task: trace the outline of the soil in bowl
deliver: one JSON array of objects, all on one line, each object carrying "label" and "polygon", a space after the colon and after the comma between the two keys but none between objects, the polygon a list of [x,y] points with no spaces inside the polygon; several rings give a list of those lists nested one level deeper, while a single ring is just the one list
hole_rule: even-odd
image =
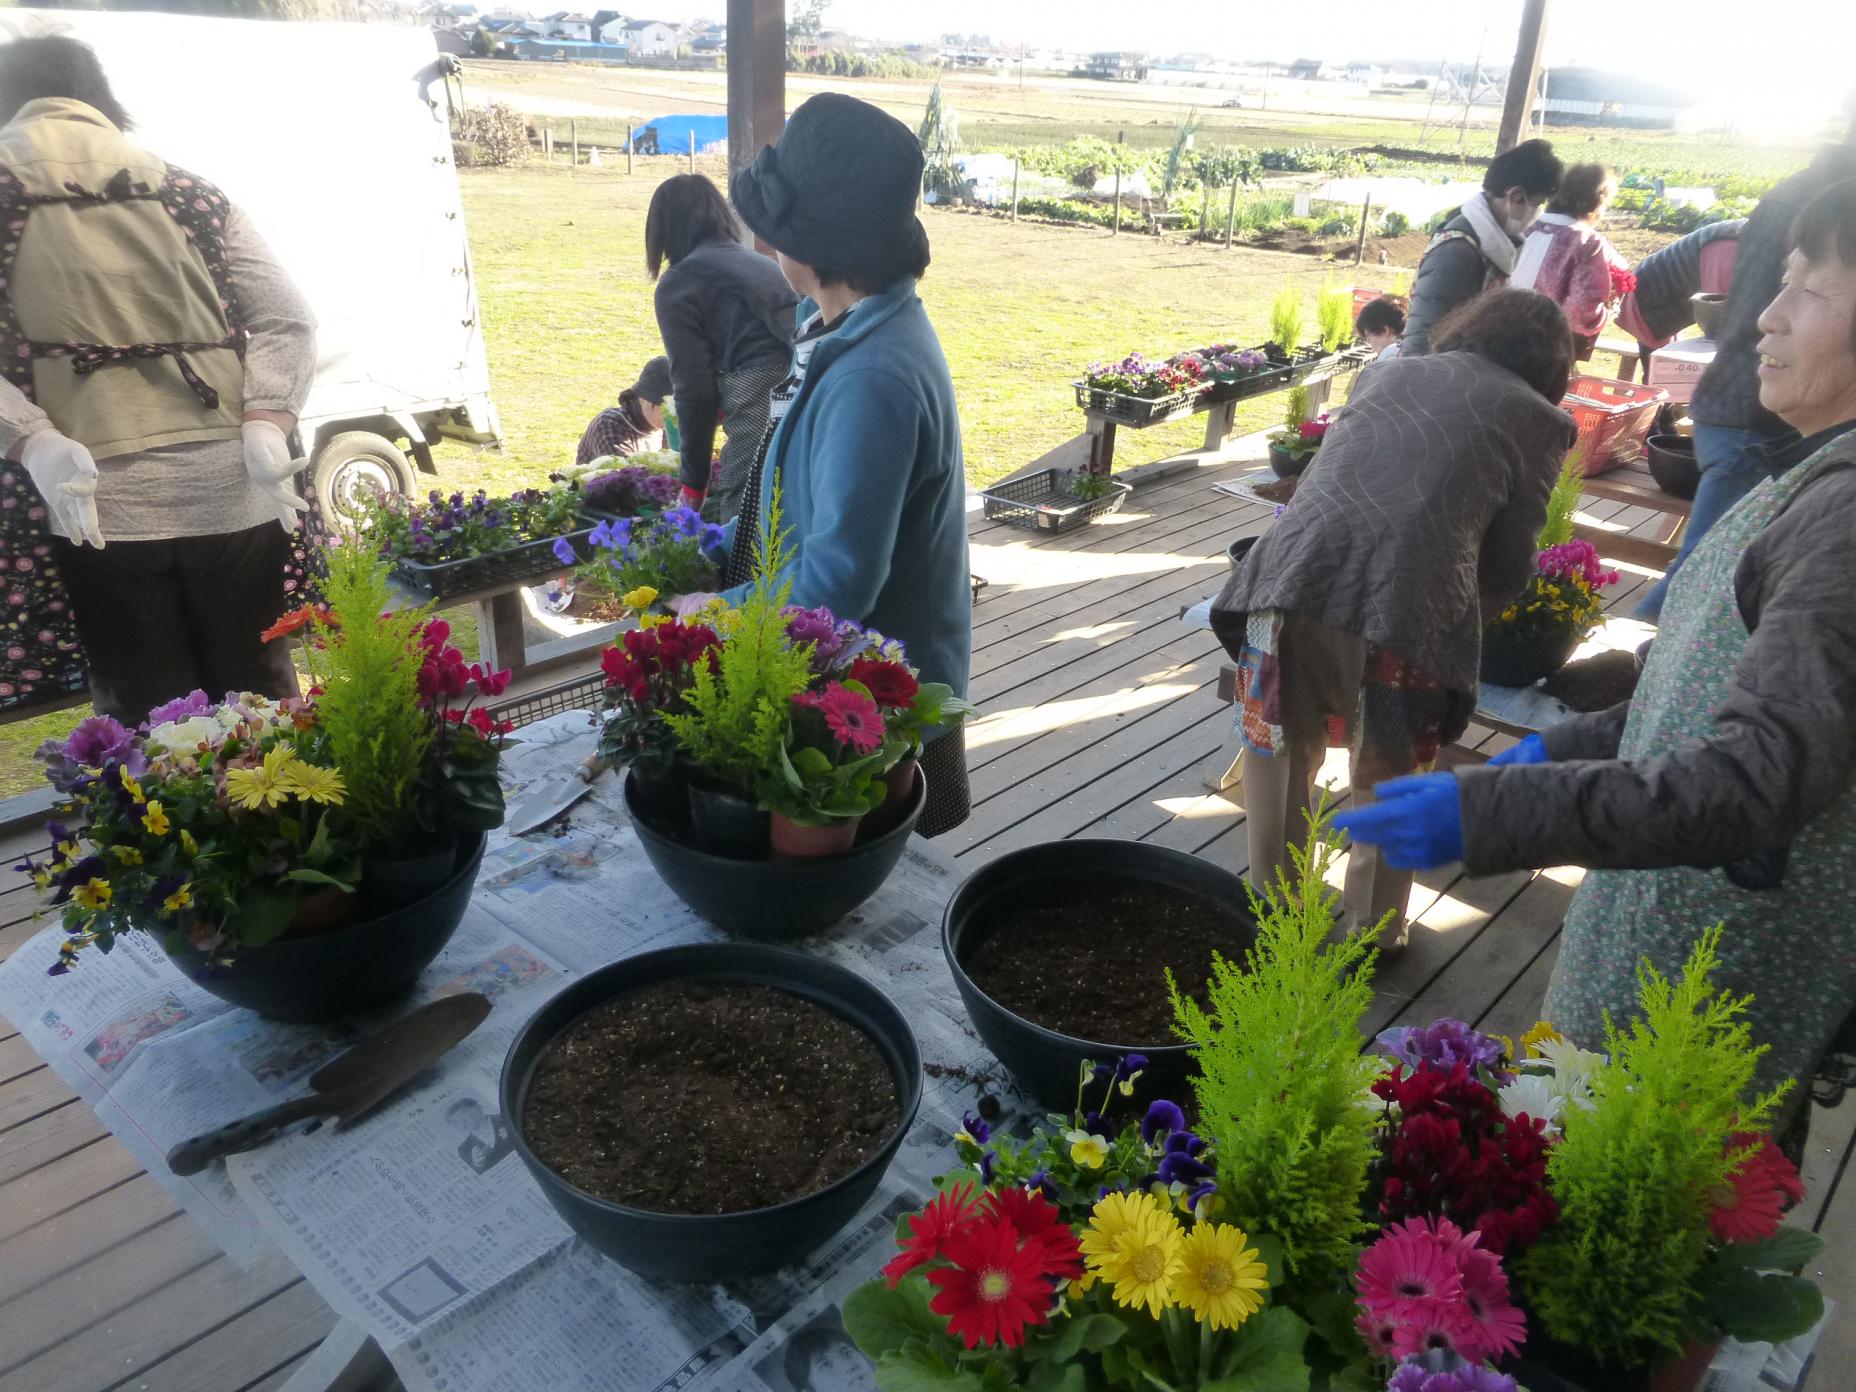
[{"label": "soil in bowl", "polygon": [[1632,696],[1637,684],[1640,668],[1635,654],[1628,652],[1607,652],[1567,664],[1547,679],[1546,689],[1571,709],[1586,713],[1607,710]]},{"label": "soil in bowl", "polygon": [[647,987],[588,1013],[553,1042],[537,1063],[520,1125],[536,1157],[578,1188],[615,1204],[662,1213],[717,1215],[759,1209],[815,1193],[850,1173],[884,1146],[899,1122],[893,1074],[872,1042],[856,1027],[832,1012],[769,986],[678,981]]},{"label": "soil in bowl", "polygon": [[1231,918],[1198,900],[1173,895],[1153,886],[1104,889],[1101,885],[1062,891],[1040,890],[1040,898],[1002,919],[964,966],[981,991],[1008,1010],[1045,1028],[1082,1040],[1125,1045],[1176,1044],[1165,969],[1202,1005],[1214,949],[1231,956],[1244,945],[1233,937]]},{"label": "soil in bowl", "polygon": [[1259,497],[1272,503],[1287,504],[1293,497],[1299,482],[1299,475],[1286,478],[1279,478],[1253,486],[1252,491]]}]

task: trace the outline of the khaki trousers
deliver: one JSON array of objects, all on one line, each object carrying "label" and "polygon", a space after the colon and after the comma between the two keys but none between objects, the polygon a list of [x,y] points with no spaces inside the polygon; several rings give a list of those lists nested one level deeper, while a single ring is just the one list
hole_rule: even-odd
[{"label": "khaki trousers", "polygon": [[[1361,751],[1358,711],[1367,652],[1366,641],[1292,612],[1284,613],[1278,651],[1284,748],[1270,756],[1244,748],[1240,765],[1250,862],[1249,883],[1260,892],[1276,884],[1279,873],[1294,880],[1294,867],[1288,847],[1304,845],[1317,798],[1316,779],[1326,755],[1328,716],[1344,720],[1350,741],[1352,801],[1356,806],[1370,803],[1375,783],[1415,771],[1412,758]],[[1405,916],[1413,875],[1385,865],[1377,849],[1355,845],[1350,852],[1342,894],[1343,925],[1352,930],[1377,922],[1389,912],[1396,915],[1378,941],[1382,949],[1403,946],[1407,932]]]}]

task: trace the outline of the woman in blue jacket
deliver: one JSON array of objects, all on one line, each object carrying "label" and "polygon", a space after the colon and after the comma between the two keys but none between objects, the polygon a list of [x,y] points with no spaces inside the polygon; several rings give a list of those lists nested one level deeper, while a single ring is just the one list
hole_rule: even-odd
[{"label": "woman in blue jacket", "polygon": [[[944,355],[915,287],[930,262],[927,236],[914,212],[924,165],[919,143],[908,128],[864,101],[823,93],[797,109],[780,139],[735,176],[731,190],[736,209],[759,240],[776,251],[781,269],[802,300],[791,373],[773,392],[768,427],[739,517],[727,582],[739,588],[751,573],[754,543],[777,481],[788,538],[792,604],[828,609],[902,641],[924,680],[945,682],[963,697],[968,689],[971,623],[961,439],[952,383]],[[930,794],[919,828],[931,836],[961,823],[969,811],[964,741],[957,728],[928,741],[921,759]]]}]

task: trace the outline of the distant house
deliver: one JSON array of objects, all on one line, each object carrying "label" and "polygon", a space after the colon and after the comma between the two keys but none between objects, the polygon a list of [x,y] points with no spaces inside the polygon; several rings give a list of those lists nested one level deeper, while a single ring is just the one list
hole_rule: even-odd
[{"label": "distant house", "polygon": [[1387,72],[1377,65],[1363,62],[1353,62],[1346,65],[1339,75],[1342,81],[1373,87],[1381,86],[1386,80]]},{"label": "distant house", "polygon": [[599,42],[610,45],[630,46],[628,31],[630,22],[621,16],[614,16],[599,27],[595,35]]},{"label": "distant house", "polygon": [[1286,75],[1293,80],[1325,80],[1333,75],[1328,65],[1318,60],[1308,59],[1299,59],[1289,65]]},{"label": "distant house", "polygon": [[712,26],[696,37],[691,45],[692,51],[700,56],[726,52],[726,26]]},{"label": "distant house", "polygon": [[1137,53],[1113,52],[1099,52],[1090,55],[1082,74],[1095,79],[1134,82],[1144,81],[1149,73],[1145,55]]},{"label": "distant house", "polygon": [[1671,85],[1644,80],[1633,74],[1603,72],[1592,68],[1555,68],[1542,74],[1545,118],[1548,123],[1664,129],[1688,128],[1698,123],[1689,118],[1702,106],[1696,95]]},{"label": "distant house", "polygon": [[602,35],[606,27],[615,21],[623,18],[620,12],[602,9],[594,12],[591,18],[593,32],[596,40],[603,41]]},{"label": "distant house", "polygon": [[549,17],[544,25],[549,36],[577,42],[592,42],[594,38],[594,29],[591,17],[583,14],[563,12]]},{"label": "distant house", "polygon": [[631,56],[638,58],[675,58],[679,52],[680,32],[676,26],[655,20],[632,20],[625,25],[624,34]]},{"label": "distant house", "polygon": [[505,46],[508,55],[518,59],[538,61],[622,64],[628,60],[623,47],[609,44],[552,38],[527,38],[508,41]]},{"label": "distant house", "polygon": [[450,27],[435,26],[432,31],[438,53],[456,56],[467,56],[472,52],[471,37],[472,32]]}]

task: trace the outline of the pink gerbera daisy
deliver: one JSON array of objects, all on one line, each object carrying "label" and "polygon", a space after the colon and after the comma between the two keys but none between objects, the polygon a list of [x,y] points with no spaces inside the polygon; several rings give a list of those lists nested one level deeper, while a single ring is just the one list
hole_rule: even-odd
[{"label": "pink gerbera daisy", "polygon": [[1496,1358],[1517,1351],[1527,1337],[1523,1313],[1510,1302],[1509,1281],[1499,1259],[1492,1254],[1473,1247],[1462,1247],[1458,1252],[1464,1295],[1464,1303],[1474,1327],[1465,1341],[1458,1344],[1457,1351],[1471,1361]]},{"label": "pink gerbera daisy", "polygon": [[832,735],[842,744],[861,754],[871,753],[881,745],[884,737],[884,724],[879,708],[871,697],[851,690],[839,682],[832,682],[810,702],[821,712]]},{"label": "pink gerbera daisy", "polygon": [[1355,1319],[1355,1327],[1373,1357],[1390,1361],[1397,1357],[1395,1350],[1399,1326],[1390,1319],[1375,1320],[1364,1313]]},{"label": "pink gerbera daisy", "polygon": [[1436,1304],[1460,1305],[1463,1292],[1462,1281],[1450,1242],[1436,1235],[1407,1226],[1386,1233],[1363,1254],[1355,1279],[1362,1305],[1373,1320],[1407,1321]]}]

